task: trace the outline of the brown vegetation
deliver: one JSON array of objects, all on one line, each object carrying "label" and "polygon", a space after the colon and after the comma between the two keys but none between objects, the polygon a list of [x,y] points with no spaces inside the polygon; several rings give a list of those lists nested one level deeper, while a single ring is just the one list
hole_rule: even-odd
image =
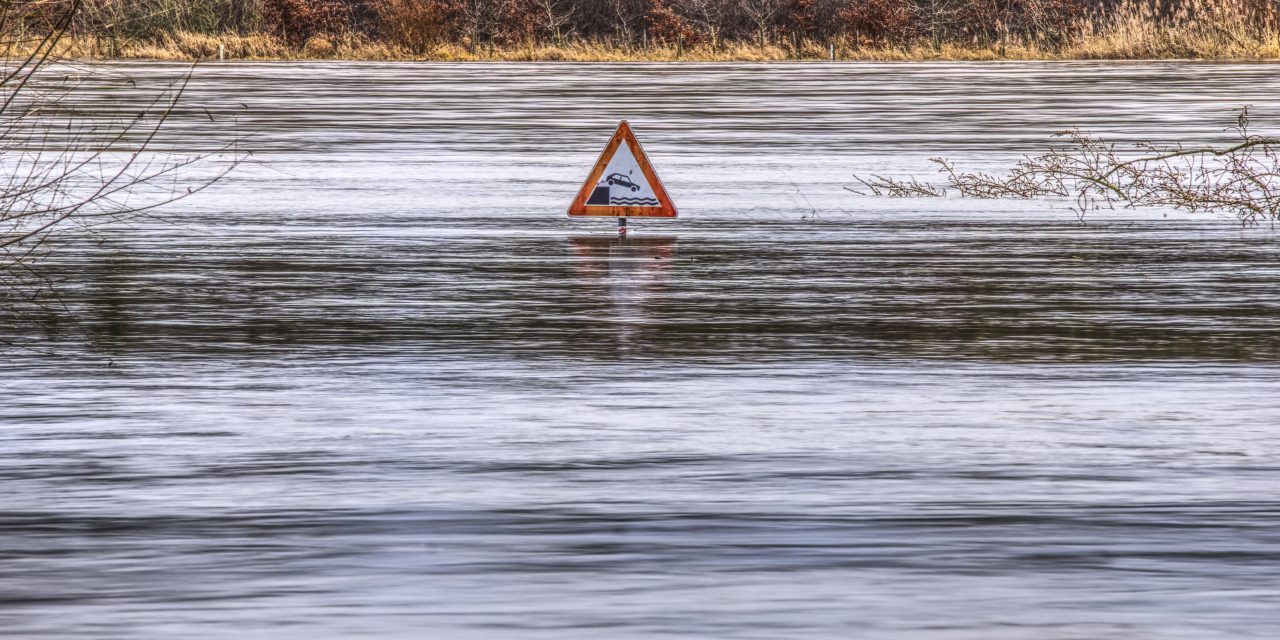
[{"label": "brown vegetation", "polygon": [[[221,48],[226,57],[256,59],[306,58],[474,60],[768,60],[837,58],[850,60],[1187,58],[1256,59],[1280,57],[1280,0],[85,0],[85,8],[71,26],[65,52],[82,57],[210,58]],[[45,27],[70,0],[32,0],[21,4],[18,18],[10,22],[24,30]]]}]

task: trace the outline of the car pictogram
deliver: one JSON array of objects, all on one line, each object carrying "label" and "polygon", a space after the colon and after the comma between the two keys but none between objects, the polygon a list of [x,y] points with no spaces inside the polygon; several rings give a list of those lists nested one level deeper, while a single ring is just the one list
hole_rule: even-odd
[{"label": "car pictogram", "polygon": [[618,173],[608,175],[607,182],[610,185],[621,185],[629,188],[633,192],[639,191],[640,186],[631,181],[628,176]]}]

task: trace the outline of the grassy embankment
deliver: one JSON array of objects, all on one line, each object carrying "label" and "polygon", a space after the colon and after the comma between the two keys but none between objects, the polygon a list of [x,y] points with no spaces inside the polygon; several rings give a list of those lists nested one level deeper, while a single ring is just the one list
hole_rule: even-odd
[{"label": "grassy embankment", "polygon": [[1243,10],[1240,0],[1204,0],[1194,13],[1184,10],[1164,14],[1145,0],[1127,0],[1109,11],[1074,21],[1067,29],[1056,32],[1055,37],[1009,35],[998,41],[979,42],[977,38],[943,40],[917,37],[894,42],[869,42],[846,38],[760,46],[749,42],[721,42],[718,46],[658,44],[648,46],[618,45],[606,40],[569,40],[558,46],[539,42],[501,46],[485,44],[472,47],[454,41],[412,48],[358,33],[312,36],[299,43],[266,33],[218,35],[180,31],[166,32],[146,38],[109,38],[96,34],[70,33],[58,46],[65,57],[182,60],[216,59],[221,48],[226,59],[261,60],[339,59],[344,60],[519,61],[754,61],[829,60],[833,45],[837,60],[872,61],[983,60],[1132,60],[1155,59],[1262,60],[1280,59],[1280,26]]}]

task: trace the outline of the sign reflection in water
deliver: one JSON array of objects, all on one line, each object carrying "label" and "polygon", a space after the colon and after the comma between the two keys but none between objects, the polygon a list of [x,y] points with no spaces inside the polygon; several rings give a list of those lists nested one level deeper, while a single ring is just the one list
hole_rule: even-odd
[{"label": "sign reflection in water", "polygon": [[677,268],[676,251],[678,237],[635,237],[577,236],[569,239],[574,258],[573,269],[576,286],[591,292],[605,290],[613,308],[608,321],[615,324],[616,348],[621,352],[627,351],[636,333],[648,325],[661,320],[653,315],[652,303],[659,301],[667,290],[671,270]]}]

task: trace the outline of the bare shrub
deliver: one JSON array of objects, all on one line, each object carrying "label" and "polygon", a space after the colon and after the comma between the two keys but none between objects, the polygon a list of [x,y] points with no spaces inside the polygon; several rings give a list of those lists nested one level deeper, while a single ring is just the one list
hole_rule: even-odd
[{"label": "bare shrub", "polygon": [[346,33],[351,30],[353,18],[351,6],[342,0],[262,0],[262,18],[267,27],[295,46],[300,46],[313,36],[332,36]]},{"label": "bare shrub", "polygon": [[[946,188],[922,182],[917,178],[910,178],[905,180],[885,177],[878,174],[873,174],[865,178],[857,175],[853,176],[857,182],[870,191],[873,195],[899,198],[908,197],[945,197],[947,193]],[[862,195],[866,194],[853,187],[845,187],[850,191]],[[942,163],[941,159],[931,159],[931,161]]]},{"label": "bare shrub", "polygon": [[[629,45],[642,38],[637,38],[637,28],[641,29],[649,6],[648,0],[604,0],[604,13],[607,17],[606,28],[612,31],[610,35],[615,42]],[[647,41],[647,34],[643,38]]]},{"label": "bare shrub", "polygon": [[378,27],[378,34],[392,44],[403,48],[415,54],[422,54],[448,39],[450,29],[454,26],[451,22],[451,8],[447,0],[382,0],[373,6]]},{"label": "bare shrub", "polygon": [[532,4],[538,25],[542,30],[557,46],[562,45],[565,36],[571,33],[574,8],[569,0],[535,0]]},{"label": "bare shrub", "polygon": [[751,25],[757,36],[757,46],[764,47],[769,42],[777,18],[787,6],[787,0],[740,0],[741,11],[750,21]]},{"label": "bare shrub", "polygon": [[918,36],[924,32],[918,8],[911,0],[856,0],[848,3],[838,15],[847,29],[858,39],[880,43],[892,43],[910,39]]},{"label": "bare shrub", "polygon": [[650,32],[660,41],[671,43],[681,42],[685,45],[697,45],[703,40],[703,35],[686,22],[682,15],[664,0],[652,0],[649,11],[646,17]]},{"label": "bare shrub", "polygon": [[[68,229],[97,234],[103,224],[131,219],[208,188],[240,160],[234,138],[204,151],[190,140],[163,142],[160,132],[172,119],[190,78],[189,74],[146,97],[136,80],[113,71],[57,62],[52,55],[80,9],[80,2],[68,2],[58,20],[31,41],[15,38],[0,45],[0,268],[0,316],[15,317],[25,306],[40,309],[45,300],[56,299],[35,264],[47,255],[53,240]],[[223,168],[205,167],[203,175],[193,177],[189,172],[201,161],[227,152]],[[12,0],[0,0],[0,29],[10,13],[5,11]],[[211,112],[202,112],[210,121],[217,120]]]},{"label": "bare shrub", "polygon": [[731,27],[730,23],[735,16],[738,6],[731,0],[672,0],[671,6],[680,17],[682,23],[692,27],[709,41],[712,48],[716,49],[720,47],[723,40],[724,32]]},{"label": "bare shrub", "polygon": [[1055,134],[1068,142],[1041,155],[1022,159],[1005,175],[959,171],[949,159],[932,158],[946,177],[946,188],[920,182],[916,179],[902,180],[877,176],[854,178],[874,194],[895,197],[944,197],[949,187],[971,198],[1031,198],[1049,196],[1070,199],[1079,217],[1098,209],[1149,207],[1170,207],[1187,211],[1216,211],[1236,215],[1245,225],[1267,220],[1280,220],[1280,138],[1255,135],[1250,132],[1248,107],[1238,109],[1234,144],[1226,147],[1141,144],[1125,149],[1087,132],[1072,130]]},{"label": "bare shrub", "polygon": [[466,46],[473,50],[482,43],[493,43],[496,36],[500,35],[507,12],[507,3],[503,0],[456,0],[454,6],[459,21],[460,33],[467,39]]}]

